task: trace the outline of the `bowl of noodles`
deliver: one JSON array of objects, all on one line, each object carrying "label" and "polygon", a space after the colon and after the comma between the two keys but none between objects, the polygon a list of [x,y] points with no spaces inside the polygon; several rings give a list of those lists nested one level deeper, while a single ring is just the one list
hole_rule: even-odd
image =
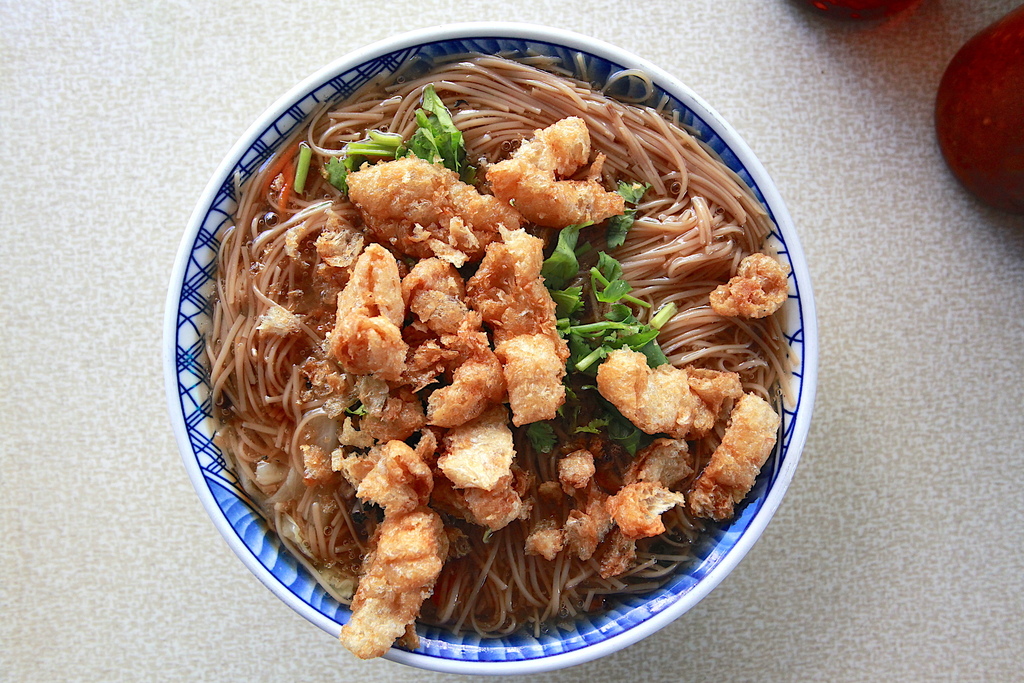
[{"label": "bowl of noodles", "polygon": [[613,46],[565,31],[520,24],[458,24],[411,32],[358,50],[310,76],[271,106],[236,143],[205,190],[186,230],[172,276],[165,322],[165,374],[173,426],[186,470],[210,518],[238,557],[277,596],[360,658],[383,657],[422,668],[457,673],[526,673],[566,667],[609,654],[658,630],[693,606],[729,573],[760,535],[786,492],[808,431],[816,383],[817,335],[808,272],[792,222],[773,183],[746,144],[703,100],[658,67]]}]

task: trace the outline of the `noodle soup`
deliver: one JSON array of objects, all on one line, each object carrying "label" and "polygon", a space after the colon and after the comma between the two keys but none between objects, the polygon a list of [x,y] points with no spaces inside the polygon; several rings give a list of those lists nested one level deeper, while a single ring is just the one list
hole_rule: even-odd
[{"label": "noodle soup", "polygon": [[[417,587],[416,631],[409,629],[396,645],[430,651],[441,643],[474,642],[473,653],[525,642],[550,643],[622,617],[624,604],[640,609],[647,597],[678,590],[721,564],[705,560],[733,529],[747,529],[779,471],[775,455],[766,463],[745,504],[746,489],[736,497],[736,524],[720,526],[734,511],[717,516],[690,500],[728,436],[741,396],[756,398],[774,414],[791,415],[793,358],[784,315],[726,316],[711,307],[712,293],[736,280],[749,255],[774,254],[779,245],[770,215],[748,186],[698,138],[642,71],[627,69],[607,80],[614,98],[574,76],[589,76],[584,53],[522,56],[515,60],[464,52],[424,64],[411,60],[339,102],[316,110],[241,187],[228,228],[220,235],[211,321],[206,348],[219,447],[242,489],[299,562],[333,603],[355,607],[402,591],[389,585],[361,601],[359,592],[387,571],[374,562],[394,509],[364,490],[367,472],[381,462],[424,462],[431,473],[414,511],[437,519],[437,571]],[[412,243],[390,241],[373,226],[357,181],[384,164],[401,162],[373,155],[348,170],[348,187],[339,187],[330,165],[373,137],[409,145],[421,127],[429,90],[436,94],[463,140],[470,176],[453,172],[451,181],[493,200],[497,170],[565,120],[579,120],[590,138],[586,161],[554,182],[593,183],[610,195],[634,187],[619,214],[633,219],[621,242],[613,243],[605,216],[590,225],[543,225],[526,217],[495,229],[478,252],[463,259],[443,250],[411,256]],[[499,523],[466,503],[474,487],[445,469],[463,427],[432,418],[431,397],[458,384],[458,363],[448,359],[428,378],[382,377],[348,368],[337,351],[350,290],[372,245],[393,260],[402,291],[424,261],[445,261],[464,289],[455,297],[478,321],[488,354],[498,353],[509,393],[466,400],[484,407],[465,424],[477,424],[497,409],[513,455],[502,480],[518,506]],[[547,266],[572,231],[575,271],[556,287],[549,272],[532,283],[551,304],[550,333],[566,345],[559,412],[523,421],[512,395],[515,358],[500,354],[502,322],[488,318],[475,292],[499,249],[534,239]],[[623,405],[600,373],[642,349],[627,340],[649,332],[662,359],[639,364],[654,378],[691,371],[690,384],[711,377],[735,378],[736,387],[704,406],[711,418],[704,428],[671,433]],[[427,329],[407,298],[397,326],[408,345],[407,366],[425,341],[452,355],[457,346]],[[660,496],[663,503],[641,530],[623,512],[627,491]],[[642,465],[669,442],[681,463],[672,479],[645,478]],[[584,338],[583,331],[601,325],[634,333]],[[562,311],[564,294],[579,288],[579,311]],[[456,659],[469,650],[441,645],[438,655]],[[527,217],[526,199],[499,200]],[[761,428],[772,433],[763,457],[773,449],[778,421]],[[302,189],[296,187],[303,154],[308,163]],[[620,282],[629,294],[604,301]],[[599,528],[588,536],[578,530],[591,522]]]}]

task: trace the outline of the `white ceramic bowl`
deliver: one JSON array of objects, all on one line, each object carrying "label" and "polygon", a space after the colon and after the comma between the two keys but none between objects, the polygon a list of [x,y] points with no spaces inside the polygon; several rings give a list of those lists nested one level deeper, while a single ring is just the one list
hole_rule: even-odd
[{"label": "white ceramic bowl", "polygon": [[798,365],[792,379],[792,399],[784,408],[782,440],[735,519],[716,533],[697,561],[647,596],[610,601],[606,612],[579,620],[570,628],[553,628],[538,639],[527,633],[488,641],[471,634],[455,635],[436,628],[418,627],[421,644],[415,653],[393,648],[387,658],[426,669],[457,673],[511,674],[544,671],[575,665],[614,652],[658,630],[694,606],[732,570],[758,538],[778,506],[790,482],[807,435],[815,392],[817,368],[817,332],[808,269],[789,215],[770,177],[738,134],[698,96],[662,69],[617,47],[571,32],[524,24],[490,23],[445,25],[396,36],[355,51],[305,79],[273,104],[239,139],[208,184],[187,226],[172,274],[166,312],[164,345],[166,386],[173,427],[186,470],[210,518],[238,557],[272,592],[308,620],[336,637],[351,613],[332,599],[285,549],[238,486],[213,439],[214,431],[207,370],[203,354],[215,274],[218,239],[235,207],[233,175],[247,179],[321,102],[342,100],[369,79],[413,59],[431,59],[457,52],[506,53],[538,52],[562,57],[564,65],[574,66],[576,53],[584,55],[590,81],[600,84],[620,69],[640,69],[657,85],[652,102],[667,94],[684,122],[751,186],[767,207],[777,228],[771,239],[791,269],[791,299],[780,315]]}]

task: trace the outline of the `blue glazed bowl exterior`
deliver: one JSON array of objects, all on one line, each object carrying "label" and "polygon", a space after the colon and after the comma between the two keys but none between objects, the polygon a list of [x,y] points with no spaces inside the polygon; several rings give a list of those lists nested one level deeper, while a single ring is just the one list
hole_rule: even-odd
[{"label": "blue glazed bowl exterior", "polygon": [[[580,78],[600,87],[610,83],[610,95],[678,112],[680,121],[748,184],[768,210],[776,227],[770,241],[791,267],[791,299],[783,313],[783,326],[795,360],[790,396],[784,407],[782,439],[735,518],[702,546],[698,560],[650,594],[607,601],[605,612],[580,618],[568,627],[554,625],[538,638],[526,632],[492,640],[419,625],[420,647],[413,653],[394,648],[386,657],[421,668],[458,673],[510,674],[550,670],[578,664],[615,651],[658,630],[693,606],[731,571],[764,529],[788,486],[807,434],[815,392],[817,368],[817,332],[807,267],[790,218],[775,187],[756,158],[731,127],[690,90],[662,70],[622,50],[581,35],[524,24],[458,24],[404,34],[357,51],[319,71],[278,100],[239,140],[206,188],[186,230],[171,279],[165,319],[165,375],[172,422],[186,470],[211,519],[239,558],[276,595],[313,623],[335,636],[350,616],[287,551],[237,483],[213,437],[215,431],[204,339],[209,326],[219,241],[236,207],[236,191],[320,106],[339,103],[372,78],[394,72],[420,71],[448,55],[474,53],[514,56],[555,55]],[[656,87],[649,91],[638,78],[611,78],[626,69],[640,69],[651,77]]]}]

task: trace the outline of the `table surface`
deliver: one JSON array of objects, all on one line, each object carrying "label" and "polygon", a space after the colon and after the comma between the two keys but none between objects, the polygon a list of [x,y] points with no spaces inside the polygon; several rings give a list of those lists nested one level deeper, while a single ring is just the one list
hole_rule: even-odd
[{"label": "table surface", "polygon": [[253,119],[291,85],[341,54],[394,33],[452,20],[520,20],[571,29],[625,47],[676,74],[730,121],[765,164],[787,202],[811,266],[821,335],[820,382],[813,426],[790,492],[762,538],[736,570],[698,606],[654,636],[611,656],[539,680],[1019,680],[1024,652],[1024,299],[1024,219],[985,208],[957,185],[943,163],[934,138],[933,101],[944,67],[966,39],[1019,4],[1017,0],[927,0],[889,22],[853,25],[830,22],[787,0],[650,0],[645,3],[519,0],[514,11],[480,0],[375,2],[162,0],[1,2],[0,7],[0,323],[0,680],[440,680],[447,678],[384,661],[359,662],[329,637],[297,616],[248,573],[217,534],[190,488],[169,429],[161,366],[162,316],[171,264],[190,212],[220,159]]}]

